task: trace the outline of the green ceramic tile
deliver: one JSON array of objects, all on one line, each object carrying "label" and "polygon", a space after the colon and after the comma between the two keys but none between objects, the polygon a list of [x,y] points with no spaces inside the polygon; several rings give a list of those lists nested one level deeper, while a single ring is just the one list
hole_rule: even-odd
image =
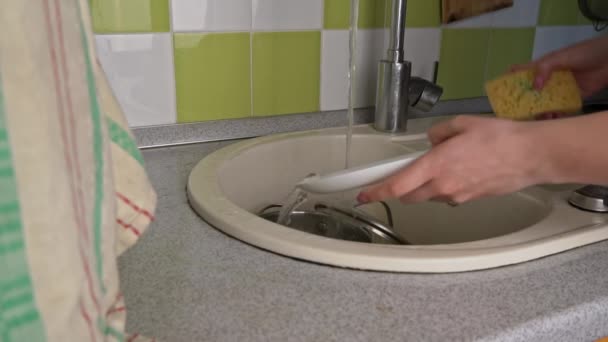
[{"label": "green ceramic tile", "polygon": [[324,0],[324,29],[348,29],[349,25],[350,0]]},{"label": "green ceramic tile", "polygon": [[406,27],[440,27],[440,0],[409,0],[407,4],[407,10]]},{"label": "green ceramic tile", "polygon": [[359,7],[359,14],[358,27],[363,29],[378,28],[383,28],[385,23],[385,16],[387,13],[387,3],[390,3],[390,0],[360,0]]},{"label": "green ceramic tile", "polygon": [[393,3],[392,0],[386,0],[384,6],[384,17],[383,28],[390,28],[392,21],[392,7]]},{"label": "green ceramic tile", "polygon": [[135,32],[168,32],[170,28],[169,21],[169,0],[90,0],[93,25],[95,32],[100,33]]},{"label": "green ceramic tile", "polygon": [[175,34],[174,38],[175,52],[175,67],[178,123],[246,117],[251,115],[250,33],[189,34]]},{"label": "green ceramic tile", "polygon": [[485,68],[487,57],[487,51],[489,44],[490,30],[486,29],[442,29],[442,37],[438,77],[438,83],[444,87],[444,94],[443,99],[456,99],[483,96],[483,85],[485,78]]},{"label": "green ceramic tile", "polygon": [[591,20],[584,16],[582,12],[579,12],[577,20],[577,24],[580,25],[593,25],[593,23]]},{"label": "green ceramic tile", "polygon": [[591,22],[585,18],[580,11],[578,5],[578,0],[542,0],[539,15],[539,25],[544,26],[571,25],[587,25]]},{"label": "green ceramic tile", "polygon": [[[390,0],[360,0],[359,7],[359,14],[358,27],[366,29],[369,28],[380,28],[384,27],[386,13]],[[324,5],[324,29],[348,29],[350,25],[350,6],[351,0],[325,0]]]},{"label": "green ceramic tile", "polygon": [[534,42],[535,28],[506,28],[504,29],[492,29],[489,42],[488,59],[486,67],[486,80],[492,79],[505,73],[511,65],[524,63],[530,61],[532,57]]},{"label": "green ceramic tile", "polygon": [[253,101],[254,115],[270,115],[319,111],[320,83],[320,39],[321,35],[319,31],[308,31],[306,32],[262,32],[254,33],[253,40]]}]

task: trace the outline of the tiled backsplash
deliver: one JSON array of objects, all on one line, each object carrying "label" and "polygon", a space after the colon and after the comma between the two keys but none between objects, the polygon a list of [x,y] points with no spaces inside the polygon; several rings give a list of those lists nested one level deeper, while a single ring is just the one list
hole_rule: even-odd
[{"label": "tiled backsplash", "polygon": [[[138,126],[333,110],[347,108],[348,32],[351,0],[91,0],[99,56],[103,67],[131,125]],[[525,62],[559,48],[597,35],[592,25],[578,11],[577,0],[515,0],[514,7],[448,25],[440,25],[440,0],[408,0],[405,58],[413,62],[413,74],[432,79],[435,61],[439,61],[438,81],[445,89],[443,100],[483,96],[483,82],[505,71],[510,64]],[[377,61],[385,54],[388,35],[386,27],[390,19],[390,0],[360,0],[359,30],[357,44],[356,107],[366,107],[374,104]]]}]

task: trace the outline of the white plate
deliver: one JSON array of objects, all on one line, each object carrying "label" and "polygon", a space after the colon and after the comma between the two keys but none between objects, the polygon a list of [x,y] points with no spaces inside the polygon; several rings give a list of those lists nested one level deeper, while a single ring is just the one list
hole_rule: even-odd
[{"label": "white plate", "polygon": [[323,175],[314,175],[306,178],[297,184],[298,187],[308,192],[315,193],[329,193],[346,191],[362,187],[376,183],[408,166],[414,161],[426,152],[416,152],[410,154],[376,162],[349,169],[342,170]]}]

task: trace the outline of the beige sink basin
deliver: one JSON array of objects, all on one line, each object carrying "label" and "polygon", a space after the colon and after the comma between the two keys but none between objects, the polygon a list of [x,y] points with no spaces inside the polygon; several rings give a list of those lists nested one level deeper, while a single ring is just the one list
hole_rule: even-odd
[{"label": "beige sink basin", "polygon": [[[546,218],[551,212],[551,206],[549,198],[540,191],[528,190],[509,195],[473,201],[456,207],[451,207],[441,203],[429,202],[411,205],[405,205],[396,200],[387,201],[393,216],[395,233],[413,245],[430,245],[463,243],[501,236],[522,230],[535,224]],[[382,207],[374,206],[373,210],[365,210],[372,213],[374,217],[387,224],[386,213]]]},{"label": "beige sink basin", "polygon": [[[248,140],[228,146],[204,158],[192,171],[188,183],[188,194],[192,207],[207,221],[218,229],[236,238],[264,249],[295,258],[342,267],[399,272],[454,272],[484,269],[522,262],[561,252],[608,238],[608,216],[584,212],[569,206],[566,199],[575,186],[537,186],[509,195],[474,201],[454,208],[444,204],[431,202],[413,205],[404,205],[397,201],[388,201],[393,222],[393,232],[411,245],[383,245],[339,240],[311,234],[273,223],[256,216],[262,209],[270,205],[283,203],[295,184],[311,172],[322,173],[339,170],[344,167],[345,138],[343,129],[324,130],[277,135]],[[353,164],[358,165],[429,148],[424,135],[393,136],[378,134],[365,125],[356,129],[352,148]],[[379,205],[370,205],[363,209],[378,221],[386,223],[387,219],[385,208]],[[357,191],[311,199],[328,203],[352,200]]]}]

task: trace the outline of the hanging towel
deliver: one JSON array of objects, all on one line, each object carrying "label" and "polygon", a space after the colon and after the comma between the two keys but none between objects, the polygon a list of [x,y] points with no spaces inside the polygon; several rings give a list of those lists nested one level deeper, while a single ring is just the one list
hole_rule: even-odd
[{"label": "hanging towel", "polygon": [[120,290],[116,258],[136,242],[153,219],[156,197],[145,172],[144,162],[126,122],[96,59],[87,0],[0,0],[0,342],[73,341],[146,341],[142,336],[124,334],[126,311]]}]

